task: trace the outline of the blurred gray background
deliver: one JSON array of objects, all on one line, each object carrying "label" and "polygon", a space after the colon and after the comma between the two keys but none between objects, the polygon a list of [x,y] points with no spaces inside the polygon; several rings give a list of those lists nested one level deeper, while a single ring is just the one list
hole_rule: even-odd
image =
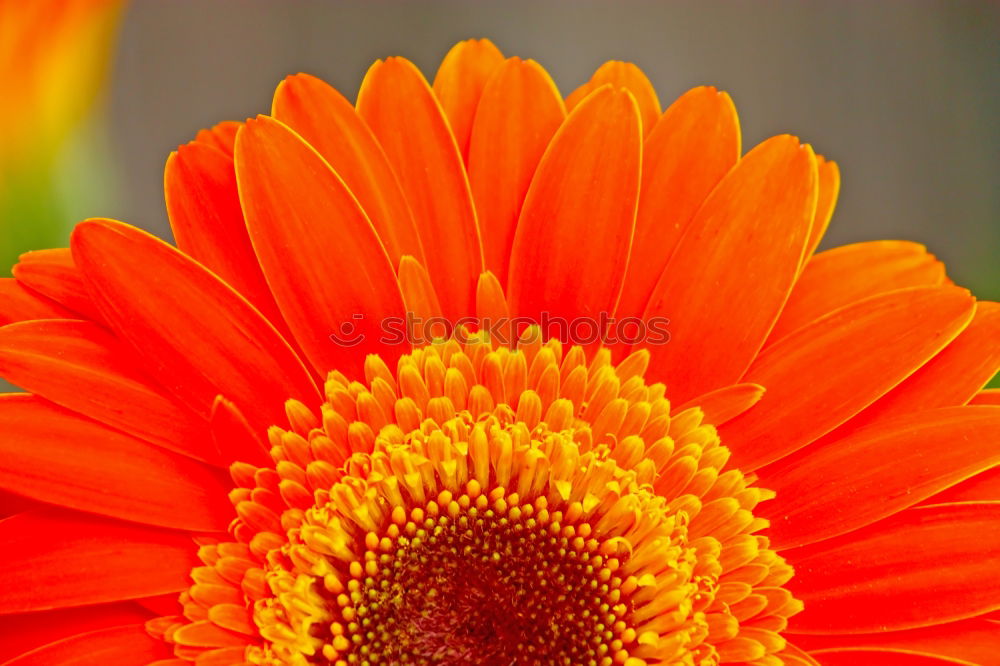
[{"label": "blurred gray background", "polygon": [[169,236],[161,192],[163,162],[170,150],[214,122],[268,112],[274,86],[287,74],[304,71],[324,77],[352,99],[369,64],[376,58],[401,54],[415,61],[431,80],[441,57],[456,40],[489,36],[506,54],[534,58],[547,67],[565,95],[607,58],[636,61],[652,79],[664,106],[694,85],[713,84],[731,93],[741,114],[745,150],[773,133],[794,132],[842,166],[842,194],[825,246],[870,239],[903,238],[922,241],[947,262],[951,276],[983,298],[1000,299],[1000,190],[997,186],[1000,38],[1000,2],[817,1],[813,2],[554,2],[282,2],[262,0],[136,0],[126,13],[109,98],[108,160],[115,170],[118,184],[91,214],[115,217]]}]

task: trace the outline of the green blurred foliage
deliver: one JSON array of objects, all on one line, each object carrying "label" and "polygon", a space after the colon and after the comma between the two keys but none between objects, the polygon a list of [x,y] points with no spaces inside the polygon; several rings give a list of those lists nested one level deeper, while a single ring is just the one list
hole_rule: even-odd
[{"label": "green blurred foliage", "polygon": [[21,170],[7,174],[0,197],[0,262],[6,276],[20,253],[29,249],[58,246],[64,236],[64,210],[55,183],[56,178],[51,169],[34,168]]}]

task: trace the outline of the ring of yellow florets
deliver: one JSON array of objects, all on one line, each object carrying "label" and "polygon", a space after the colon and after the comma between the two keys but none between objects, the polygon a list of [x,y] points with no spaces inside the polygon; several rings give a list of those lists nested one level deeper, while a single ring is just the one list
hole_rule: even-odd
[{"label": "ring of yellow florets", "polygon": [[201,657],[230,659],[240,651],[243,666],[308,666],[312,664],[460,663],[475,664],[715,664],[761,660],[778,665],[785,642],[780,633],[801,606],[782,586],[793,572],[756,532],[767,524],[751,512],[768,495],[737,470],[723,470],[729,455],[697,407],[673,414],[662,385],[646,385],[642,378],[648,355],[639,351],[615,367],[604,349],[588,362],[580,347],[564,352],[557,341],[507,350],[474,338],[462,345],[452,340],[402,357],[394,374],[378,357],[368,357],[365,385],[332,372],[320,416],[294,400],[287,404],[290,428],[269,431],[273,468],[233,465],[234,542],[204,545],[198,553],[206,565],[191,572],[196,584],[182,596],[185,618],[160,618],[149,629],[174,644],[177,656],[192,662]]},{"label": "ring of yellow florets", "polygon": [[270,649],[278,663],[296,663],[298,655],[320,655],[331,664],[468,663],[608,665],[672,659],[708,634],[705,616],[692,611],[696,596],[710,593],[711,575],[695,583],[695,567],[710,568],[688,544],[684,514],[669,514],[665,501],[637,484],[636,472],[622,469],[596,451],[582,453],[569,432],[529,431],[522,422],[503,427],[495,415],[474,423],[458,417],[427,433],[418,430],[404,445],[378,441],[370,459],[368,480],[349,479],[334,486],[327,504],[308,510],[284,551],[290,561],[307,565],[288,570],[279,565],[268,575],[273,586],[298,592],[259,603],[257,613],[261,626],[283,624],[292,640],[274,641]]}]

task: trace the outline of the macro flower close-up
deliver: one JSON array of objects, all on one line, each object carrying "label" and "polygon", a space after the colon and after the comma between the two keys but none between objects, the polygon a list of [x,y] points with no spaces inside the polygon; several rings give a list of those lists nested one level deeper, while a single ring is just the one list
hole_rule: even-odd
[{"label": "macro flower close-up", "polygon": [[421,664],[501,666],[709,666],[1000,665],[1000,391],[986,387],[1000,368],[1000,304],[974,297],[922,243],[876,239],[819,249],[838,205],[841,169],[804,138],[782,133],[747,146],[731,95],[707,84],[663,100],[639,65],[613,59],[564,95],[542,64],[479,38],[458,42],[428,75],[403,56],[384,57],[360,73],[356,101],[315,75],[293,74],[278,82],[270,108],[244,121],[211,119],[165,159],[163,189],[172,242],[126,222],[96,216],[76,223],[66,247],[28,250],[0,282],[0,376],[16,388],[0,396],[0,665],[5,666],[322,666]]}]

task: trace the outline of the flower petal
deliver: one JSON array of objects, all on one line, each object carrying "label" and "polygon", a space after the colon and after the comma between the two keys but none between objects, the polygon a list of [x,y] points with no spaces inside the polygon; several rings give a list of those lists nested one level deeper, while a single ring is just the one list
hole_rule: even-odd
[{"label": "flower petal", "polygon": [[996,625],[979,617],[953,623],[896,632],[883,632],[845,636],[797,636],[798,642],[812,651],[833,648],[875,648],[916,651],[977,664],[989,664],[1000,652],[1000,631]]},{"label": "flower petal", "polygon": [[604,85],[611,85],[616,89],[625,88],[633,95],[639,110],[644,135],[648,135],[660,117],[661,109],[655,89],[641,69],[633,63],[620,61],[607,61],[596,70],[589,81],[571,94],[566,101],[567,109],[572,110],[589,94]]},{"label": "flower petal", "polygon": [[167,160],[164,177],[165,199],[172,231],[178,248],[219,276],[255,306],[280,329],[284,324],[261,270],[248,235],[239,199],[232,152],[225,154],[209,146],[196,141],[179,147]]},{"label": "flower petal", "polygon": [[22,285],[14,278],[0,278],[0,325],[21,321],[36,319],[72,319],[79,317],[74,313],[55,302]]},{"label": "flower petal", "polygon": [[944,266],[920,244],[903,241],[870,241],[838,247],[813,256],[806,264],[769,336],[765,348],[795,330],[839,308],[880,293],[908,287],[942,285],[945,278]]},{"label": "flower petal", "polygon": [[571,112],[580,102],[596,90],[600,86],[596,86],[588,80],[588,81],[579,86],[566,96],[565,103],[567,110]]},{"label": "flower petal", "polygon": [[980,473],[928,499],[925,503],[929,504],[980,501],[1000,501],[1000,465]]},{"label": "flower petal", "polygon": [[652,291],[682,234],[710,192],[736,163],[740,155],[740,129],[735,107],[727,94],[710,87],[698,87],[687,92],[671,105],[651,130],[644,143],[641,185],[634,240],[622,297],[617,310],[618,317],[642,316]]},{"label": "flower petal", "polygon": [[89,220],[78,225],[72,236],[73,255],[98,297],[105,315],[118,334],[143,353],[151,374],[199,414],[209,416],[215,396],[223,393],[254,418],[253,425],[264,428],[284,422],[284,400],[293,397],[309,404],[317,400],[317,392],[308,371],[278,332],[247,302],[213,274],[162,241],[134,227],[110,220]]},{"label": "flower petal", "polygon": [[969,400],[969,404],[1000,405],[1000,389],[986,389],[979,392]]},{"label": "flower petal", "polygon": [[[401,292],[407,315],[412,315],[421,322],[441,317],[442,310],[426,270],[414,257],[404,256],[400,262],[398,276],[399,287]],[[417,340],[425,340],[422,333],[414,331]]]},{"label": "flower petal", "polygon": [[[229,666],[245,664],[246,645],[211,649],[198,653],[197,658],[196,666]],[[177,662],[156,662],[147,666],[189,666],[189,662],[185,660],[177,660]]]},{"label": "flower petal", "polygon": [[391,329],[385,328],[386,333],[401,337],[399,342],[415,346],[423,346],[429,344],[436,338],[448,338],[454,328],[442,316],[442,310],[427,270],[412,257],[404,256],[399,264],[398,281],[406,312],[406,320],[398,322],[397,326]]},{"label": "flower petal", "polygon": [[54,508],[47,508],[0,520],[0,530],[5,546],[0,555],[0,613],[6,614],[90,605],[180,591],[188,588],[191,568],[199,565],[196,546],[187,534],[150,528]]},{"label": "flower petal", "polygon": [[765,387],[750,383],[732,385],[714,390],[700,396],[672,410],[675,415],[693,407],[697,407],[701,409],[704,415],[703,422],[718,426],[728,421],[749,409],[758,402],[765,392]]},{"label": "flower petal", "polygon": [[1000,503],[966,503],[913,508],[862,530],[785,553],[797,574],[786,586],[805,604],[805,610],[791,619],[788,633],[852,634],[910,629],[970,618],[1000,607],[1000,577],[996,576],[996,562],[1000,554]]},{"label": "flower petal", "polygon": [[795,645],[786,642],[786,648],[778,655],[783,659],[785,666],[820,666],[818,662],[809,654]]},{"label": "flower petal", "polygon": [[822,438],[817,444],[845,437],[865,425],[900,415],[940,407],[966,404],[995,375],[1000,364],[1000,304],[991,302],[977,302],[975,314],[968,326],[944,349],[902,382],[857,415]]},{"label": "flower petal", "polygon": [[876,664],[880,666],[977,666],[969,662],[949,659],[930,654],[906,650],[864,649],[848,649],[823,650],[812,653],[822,666],[858,666],[862,664]]},{"label": "flower petal", "polygon": [[875,423],[844,438],[821,445],[812,445],[760,471],[761,485],[777,493],[777,497],[757,510],[772,522],[768,534],[773,547],[780,550],[800,546],[847,533],[903,510],[1000,462],[1000,407],[949,407],[910,414]]},{"label": "flower petal", "polygon": [[412,211],[424,248],[435,248],[427,254],[427,267],[446,315],[452,320],[473,313],[475,285],[482,268],[482,248],[464,164],[441,108],[424,78],[413,64],[403,58],[390,58],[373,64],[362,84],[357,101],[358,112],[371,128],[383,148],[399,179]]},{"label": "flower petal", "polygon": [[831,220],[840,190],[840,175],[839,168],[835,162],[826,160],[823,156],[817,154],[818,182],[818,202],[803,261],[804,262],[811,256],[819,244]]},{"label": "flower petal", "polygon": [[87,319],[100,322],[101,316],[87,291],[86,284],[82,274],[76,266],[68,248],[31,251],[21,255],[19,261],[13,268],[13,275],[24,285]]},{"label": "flower petal", "polygon": [[[791,453],[822,436],[876,400],[933,357],[965,327],[973,315],[974,301],[966,290],[950,287],[920,287],[872,297],[830,314],[793,333],[761,353],[742,379],[765,386],[768,391],[755,407],[720,427],[719,434],[733,453],[734,464],[749,472]],[[858,353],[874,349],[878,353]]]},{"label": "flower petal", "polygon": [[265,439],[255,435],[244,416],[234,404],[219,394],[215,399],[210,422],[212,436],[221,460],[230,463],[235,461],[246,462],[257,465],[268,466],[274,463],[265,447]]},{"label": "flower petal", "polygon": [[817,201],[816,164],[812,150],[791,136],[778,136],[764,142],[748,153],[711,193],[684,233],[653,291],[644,317],[663,316],[670,318],[671,343],[651,349],[650,379],[669,383],[671,400],[682,402],[718,386],[737,382],[755,357],[779,313],[797,274]]},{"label": "flower petal", "polygon": [[109,664],[116,666],[146,666],[153,661],[171,656],[171,652],[166,643],[149,635],[142,624],[101,629],[70,637],[39,648],[7,662],[2,666],[105,666]]},{"label": "flower petal", "polygon": [[513,325],[510,319],[510,313],[504,293],[495,275],[490,271],[485,271],[480,277],[477,285],[476,312],[480,329],[488,332],[491,339],[496,340],[500,346],[512,346],[516,340],[518,331],[512,331]]},{"label": "flower petal", "polygon": [[472,126],[468,159],[468,171],[471,191],[476,205],[482,238],[486,268],[495,274],[502,284],[506,283],[511,248],[517,222],[526,193],[539,162],[551,138],[566,117],[565,108],[553,81],[546,71],[534,61],[511,58],[504,63],[485,88]]},{"label": "flower petal", "polygon": [[[158,617],[174,615],[179,615],[183,613],[183,606],[179,600],[179,595],[172,593],[167,593],[150,597],[146,597],[135,600],[136,604]],[[199,538],[204,539],[204,536],[195,538],[196,544]]]},{"label": "flower petal", "polygon": [[205,620],[199,620],[182,626],[172,633],[171,640],[181,646],[199,648],[223,647],[229,645],[246,645],[246,637],[226,630],[212,622]]},{"label": "flower petal", "polygon": [[234,515],[227,498],[228,486],[205,465],[157,448],[127,435],[76,415],[34,396],[18,394],[0,395],[0,464],[0,487],[42,501],[80,510],[147,524],[182,529],[207,531],[224,530]]},{"label": "flower petal", "polygon": [[196,135],[195,140],[199,142],[213,147],[221,151],[225,154],[232,157],[236,136],[243,123],[236,121],[224,121],[215,125],[210,129],[202,129]]},{"label": "flower petal", "polygon": [[120,602],[96,606],[82,607],[21,614],[5,615],[0,623],[0,663],[6,664],[7,660],[42,646],[81,633],[128,624],[140,624],[151,618],[152,613],[133,602]]},{"label": "flower petal", "polygon": [[160,446],[200,460],[215,458],[211,447],[206,445],[206,422],[166,395],[141,372],[135,353],[104,328],[92,322],[71,320],[35,320],[0,327],[0,375],[12,383],[69,409]]},{"label": "flower petal", "polygon": [[[579,316],[596,318],[613,311],[618,300],[633,234],[641,163],[641,140],[639,115],[631,94],[605,86],[581,103],[556,134],[541,161],[527,193],[514,238],[507,293],[512,315],[529,317],[541,324],[542,312],[571,321]],[[599,221],[581,229],[584,220]]]},{"label": "flower petal", "polygon": [[0,518],[5,518],[16,514],[25,512],[42,506],[40,503],[15,493],[0,489]]},{"label": "flower petal", "polygon": [[305,73],[285,78],[275,93],[272,110],[274,118],[286,124],[319,152],[352,193],[371,222],[384,246],[393,266],[397,265],[402,255],[412,255],[422,262],[425,256],[409,206],[397,179],[381,147],[371,131],[357,113],[352,104],[330,85]]},{"label": "flower petal", "polygon": [[433,82],[433,91],[448,121],[463,159],[468,155],[469,143],[474,117],[484,89],[491,77],[504,61],[503,53],[488,39],[472,39],[460,42],[451,49],[442,61]]},{"label": "flower petal", "polygon": [[[347,187],[314,150],[280,122],[263,116],[248,122],[237,140],[236,157],[240,194],[254,247],[286,321],[314,367],[321,373],[337,369],[354,377],[362,376],[364,358],[367,353],[379,353],[388,361],[409,350],[400,344],[390,348],[381,341],[380,324],[387,317],[402,317],[404,308],[392,265],[372,226]],[[350,341],[338,341],[330,336],[344,332],[351,325]],[[241,402],[233,400],[249,415]]]}]

